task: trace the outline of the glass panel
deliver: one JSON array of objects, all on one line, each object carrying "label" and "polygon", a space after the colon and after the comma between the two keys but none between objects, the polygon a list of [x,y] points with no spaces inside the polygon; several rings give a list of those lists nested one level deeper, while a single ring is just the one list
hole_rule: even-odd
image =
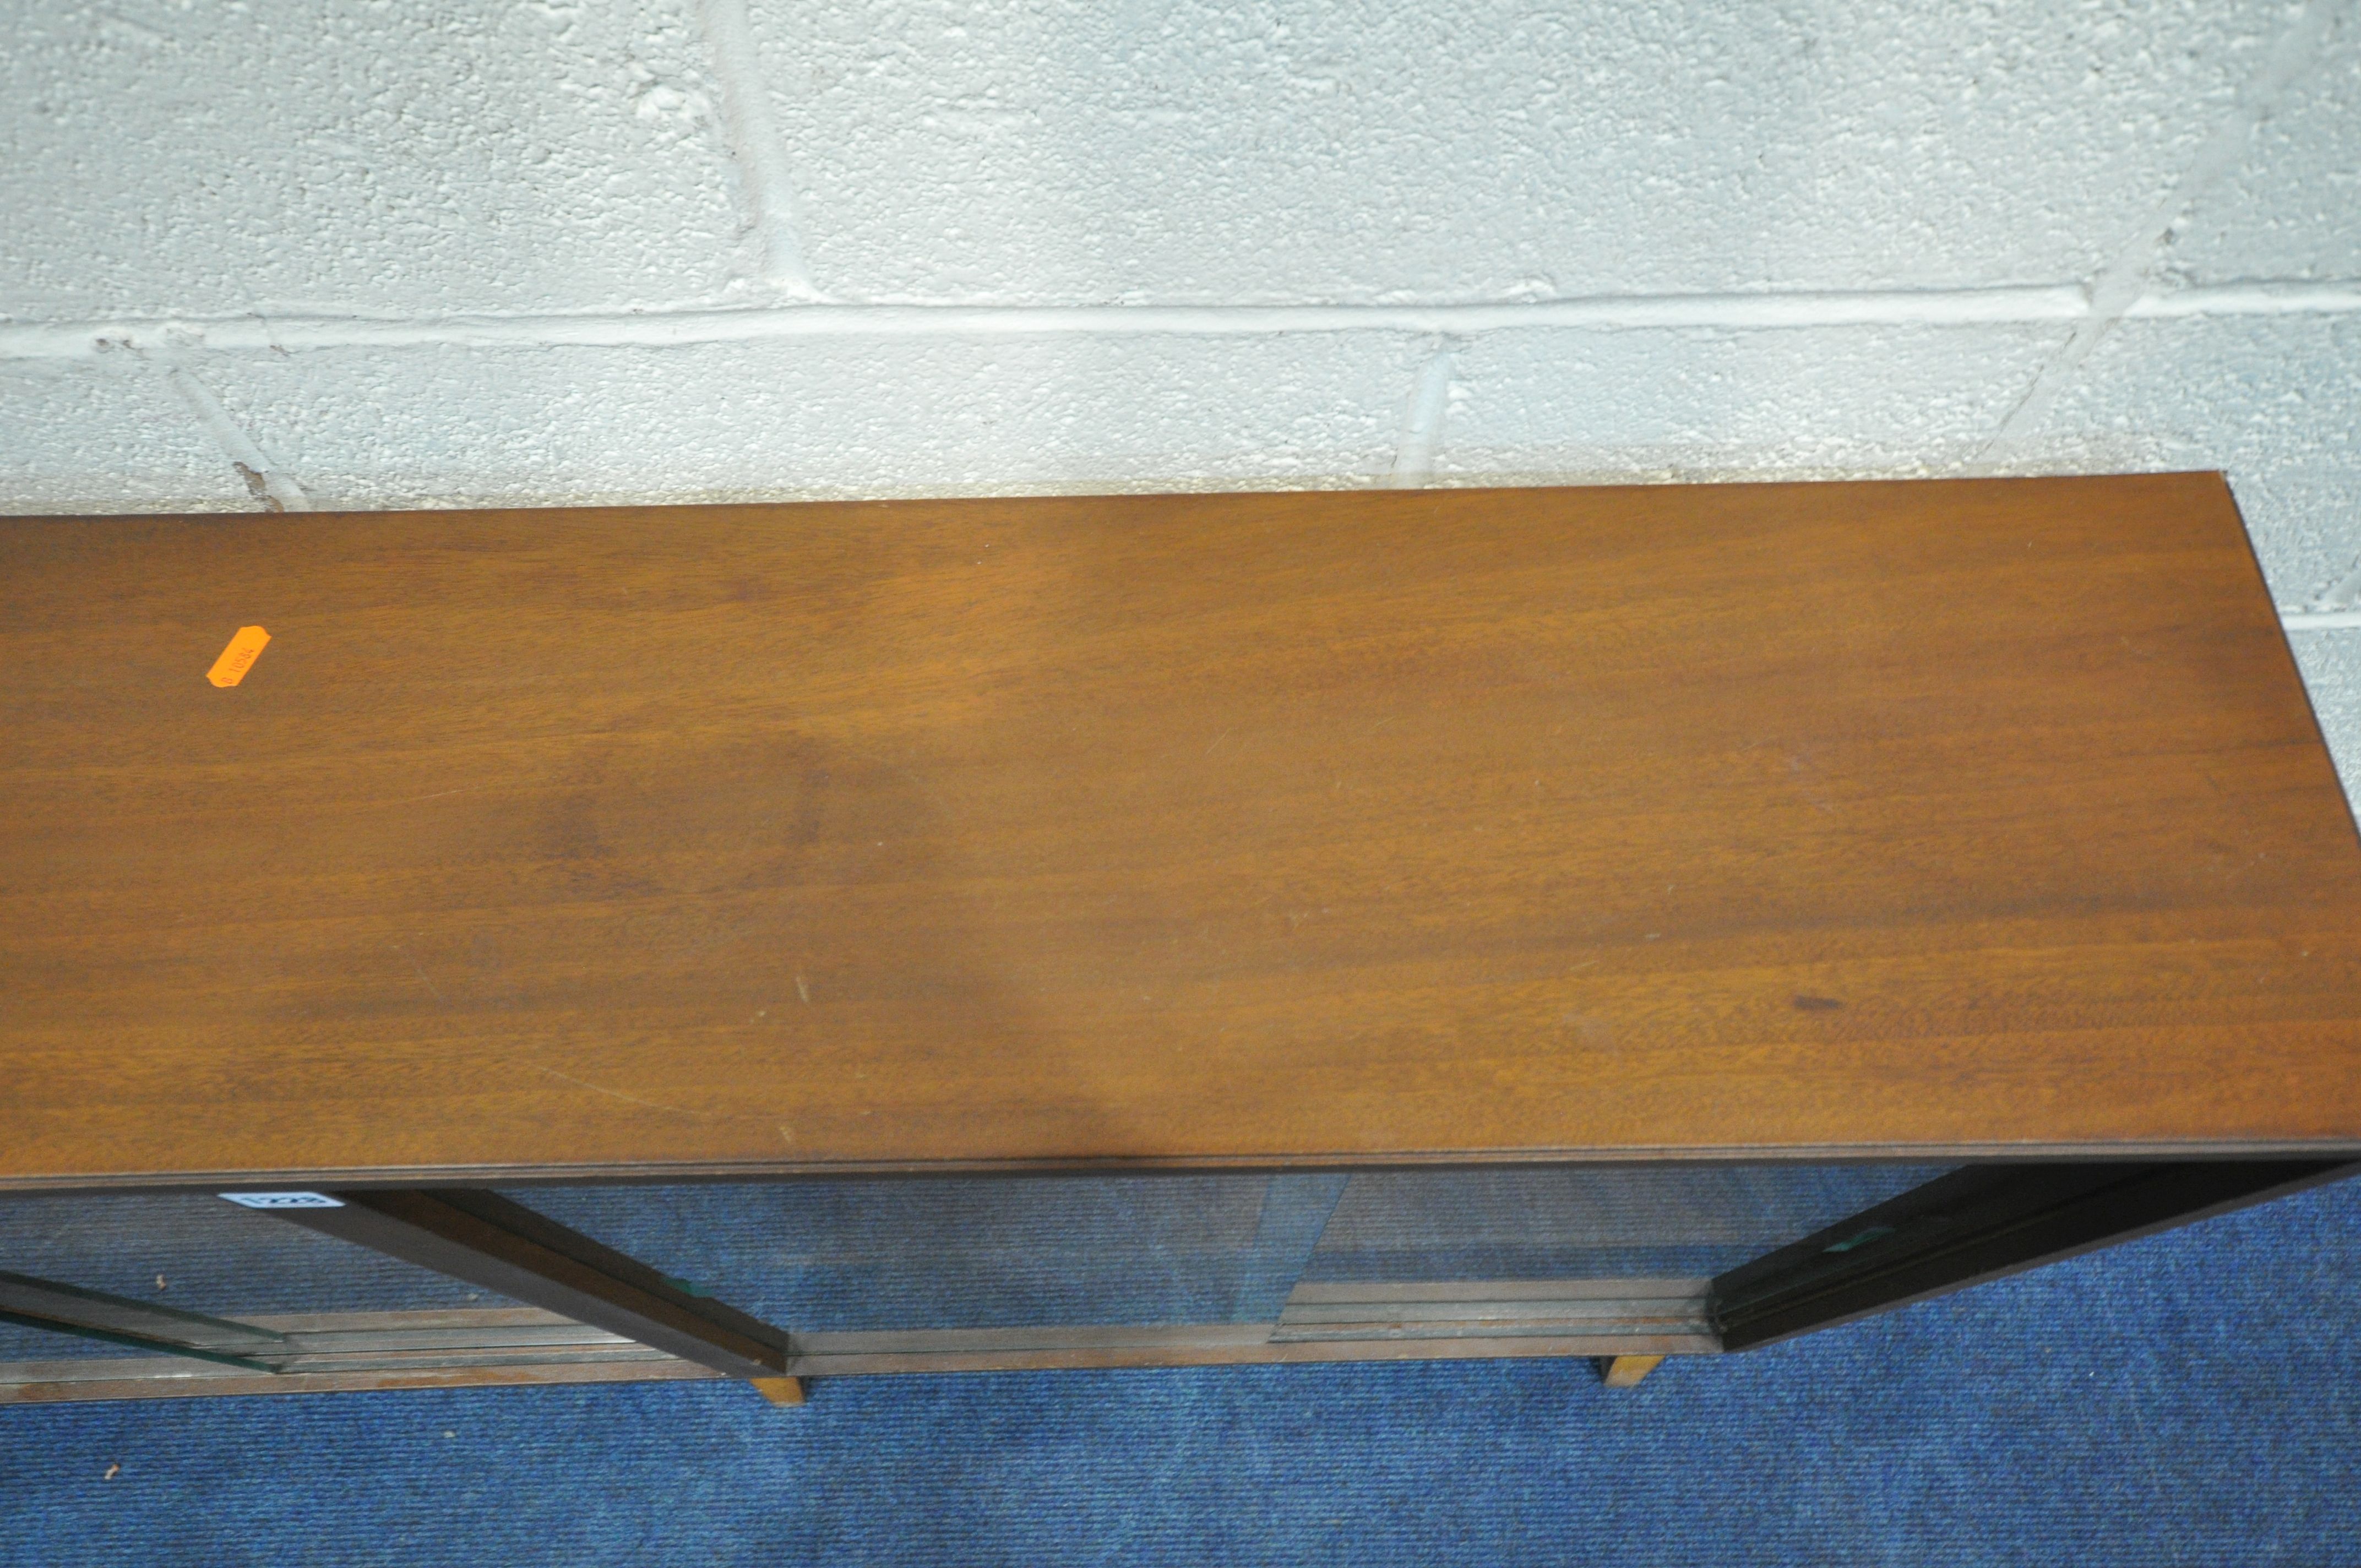
[{"label": "glass panel", "polygon": [[1354,1174],[1311,1258],[1304,1279],[1319,1282],[1472,1279],[1693,1278],[1709,1277],[1944,1174],[1949,1166],[1748,1166],[1569,1167]]},{"label": "glass panel", "polygon": [[1345,1182],[1341,1175],[1060,1177],[824,1180],[776,1184],[514,1190],[505,1195],[763,1319],[801,1332],[1090,1324],[1166,1324],[1270,1321],[1294,1283]]},{"label": "glass panel", "polygon": [[[799,1332],[1277,1322],[1297,1284],[1702,1279],[1942,1174],[1943,1167],[1755,1165],[1539,1168],[1248,1175],[1057,1176],[519,1189],[508,1196],[747,1312]],[[0,1199],[0,1269],[214,1316],[512,1306],[499,1296],[199,1193]],[[0,1361],[123,1354],[117,1347],[0,1324]]]},{"label": "glass panel", "polygon": [[[498,1295],[224,1201],[210,1192],[156,1195],[0,1197],[0,1270],[215,1317],[313,1312],[506,1307],[514,1304]],[[125,1347],[0,1322],[0,1362],[139,1354]]]},{"label": "glass panel", "polygon": [[1015,1177],[513,1190],[508,1196],[748,1312],[796,1332],[1271,1322],[1298,1282],[1705,1278],[1939,1175],[1947,1167],[1761,1165],[1430,1170],[1264,1176]]}]

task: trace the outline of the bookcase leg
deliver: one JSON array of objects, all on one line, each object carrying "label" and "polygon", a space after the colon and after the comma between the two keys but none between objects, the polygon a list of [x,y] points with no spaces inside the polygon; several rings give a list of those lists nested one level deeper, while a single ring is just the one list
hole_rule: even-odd
[{"label": "bookcase leg", "polygon": [[807,1393],[803,1378],[796,1376],[773,1376],[747,1379],[752,1387],[772,1404],[779,1406],[801,1406],[807,1402]]},{"label": "bookcase leg", "polygon": [[1609,1388],[1626,1388],[1637,1386],[1665,1359],[1662,1354],[1648,1355],[1620,1355],[1598,1358],[1598,1367],[1602,1383]]}]

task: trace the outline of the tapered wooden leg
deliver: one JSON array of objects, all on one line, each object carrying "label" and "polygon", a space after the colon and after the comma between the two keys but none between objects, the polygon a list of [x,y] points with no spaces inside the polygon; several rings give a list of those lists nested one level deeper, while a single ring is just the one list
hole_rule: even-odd
[{"label": "tapered wooden leg", "polygon": [[1600,1358],[1598,1362],[1602,1383],[1609,1388],[1627,1388],[1636,1386],[1665,1359],[1662,1354],[1648,1355],[1622,1355]]},{"label": "tapered wooden leg", "polygon": [[749,1378],[750,1385],[773,1404],[782,1406],[800,1406],[806,1403],[807,1396],[803,1379],[796,1376]]}]

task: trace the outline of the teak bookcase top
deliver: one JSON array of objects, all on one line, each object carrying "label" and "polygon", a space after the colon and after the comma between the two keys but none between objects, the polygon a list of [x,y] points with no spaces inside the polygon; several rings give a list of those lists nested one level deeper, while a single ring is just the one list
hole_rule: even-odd
[{"label": "teak bookcase top", "polygon": [[[12,521],[0,525],[0,782],[1,1186],[292,1177],[356,1180],[522,1175],[1669,1157],[2361,1149],[2361,845],[2227,489],[2215,475],[2082,479],[1122,498],[485,512]],[[234,686],[206,675],[246,626],[270,639]]]}]

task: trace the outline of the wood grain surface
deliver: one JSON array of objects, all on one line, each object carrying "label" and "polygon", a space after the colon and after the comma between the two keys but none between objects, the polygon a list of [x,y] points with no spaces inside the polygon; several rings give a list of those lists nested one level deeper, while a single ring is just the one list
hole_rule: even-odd
[{"label": "wood grain surface", "polygon": [[[0,536],[0,1185],[1088,1165],[2361,1147],[2361,846],[2225,486],[2191,475],[2082,479],[1041,499],[584,510],[6,521]],[[243,626],[271,639],[233,688],[205,674]]]}]

